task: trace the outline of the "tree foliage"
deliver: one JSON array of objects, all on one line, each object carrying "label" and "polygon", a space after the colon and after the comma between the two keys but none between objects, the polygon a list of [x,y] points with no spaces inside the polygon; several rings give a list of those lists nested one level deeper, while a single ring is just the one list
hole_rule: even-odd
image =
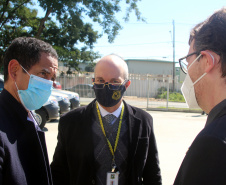
[{"label": "tree foliage", "polygon": [[[37,0],[36,4],[31,0],[0,0],[0,62],[2,62],[4,52],[7,47],[14,38],[22,36],[29,36],[39,38],[53,45],[53,46],[57,51],[59,56],[59,60],[77,69],[79,62],[92,62],[99,57],[99,54],[92,51],[93,45],[101,36],[92,26],[93,22],[98,23],[102,28],[103,33],[108,34],[108,40],[110,43],[114,41],[114,39],[122,28],[115,16],[117,13],[121,11],[120,3],[124,2],[127,6],[127,7],[124,19],[128,21],[130,12],[134,10],[138,20],[142,19],[139,11],[137,7],[137,2],[141,0],[62,0]],[[41,7],[45,12],[43,17],[37,17],[38,13],[37,6]],[[85,20],[90,20],[89,22],[85,22]]]}]

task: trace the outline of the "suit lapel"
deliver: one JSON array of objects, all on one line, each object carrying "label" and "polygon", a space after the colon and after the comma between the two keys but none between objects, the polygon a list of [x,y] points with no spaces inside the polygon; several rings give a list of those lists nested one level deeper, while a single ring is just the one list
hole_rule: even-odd
[{"label": "suit lapel", "polygon": [[87,156],[87,160],[91,170],[89,171],[93,171],[94,174],[95,159],[94,156],[93,136],[92,127],[93,122],[92,117],[93,119],[93,109],[95,109],[95,107],[94,107],[96,99],[89,105],[88,104],[86,111],[84,111],[84,119],[85,117],[83,124],[87,126],[84,127],[84,133],[86,133],[84,139],[86,140],[85,144],[86,143],[88,151],[85,151],[88,153],[84,154]]},{"label": "suit lapel", "polygon": [[49,160],[47,150],[46,144],[45,135],[43,131],[37,131],[39,138],[41,146],[41,148],[43,152],[44,157],[44,161],[46,165],[47,174],[48,176],[49,184],[52,184],[52,177],[49,165]]},{"label": "suit lapel", "polygon": [[126,106],[127,117],[129,132],[129,155],[130,153],[128,160],[129,168],[127,169],[131,169],[133,163],[132,162],[134,158],[136,151],[138,143],[139,138],[141,134],[141,120],[136,117],[135,114],[130,106],[124,102]]}]

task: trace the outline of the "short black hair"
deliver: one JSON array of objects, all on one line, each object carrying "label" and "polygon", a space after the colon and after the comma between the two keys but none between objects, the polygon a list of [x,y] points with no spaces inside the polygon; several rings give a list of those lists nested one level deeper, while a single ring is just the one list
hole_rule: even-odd
[{"label": "short black hair", "polygon": [[14,39],[7,49],[4,58],[3,63],[4,61],[4,81],[6,82],[8,79],[8,66],[9,62],[13,59],[17,60],[27,71],[34,65],[40,61],[41,53],[46,53],[57,59],[58,59],[58,56],[56,50],[49,44],[41,40],[35,38],[29,37],[19,37],[15,39]]},{"label": "short black hair", "polygon": [[204,21],[196,25],[191,31],[190,35],[189,44],[194,40],[194,49],[198,52],[205,50],[210,50],[214,52],[220,56],[220,60],[221,66],[222,77],[226,77],[226,9],[225,7],[217,11],[207,19]]}]

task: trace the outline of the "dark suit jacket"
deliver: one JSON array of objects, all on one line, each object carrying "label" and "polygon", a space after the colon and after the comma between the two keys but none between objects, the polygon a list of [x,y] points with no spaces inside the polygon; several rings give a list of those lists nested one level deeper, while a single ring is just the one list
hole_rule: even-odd
[{"label": "dark suit jacket", "polygon": [[226,185],[226,100],[224,100],[213,109],[208,116],[207,123],[205,127],[197,136],[190,147],[185,157],[175,180],[174,185]]},{"label": "dark suit jacket", "polygon": [[47,153],[44,134],[42,131],[36,131],[34,123],[27,120],[28,113],[22,105],[9,93],[4,89],[0,95],[0,184],[7,185],[51,185],[52,182]]},{"label": "dark suit jacket", "polygon": [[[51,167],[54,185],[88,185],[95,184],[95,180],[94,153],[92,138],[92,120],[95,104],[95,100],[88,105],[89,106],[79,108],[72,111],[61,117],[59,124],[58,142]],[[129,152],[128,185],[161,185],[161,177],[158,159],[158,155],[155,138],[153,130],[153,125],[152,118],[149,114],[142,110],[129,105],[125,103],[125,114],[129,130]]]}]

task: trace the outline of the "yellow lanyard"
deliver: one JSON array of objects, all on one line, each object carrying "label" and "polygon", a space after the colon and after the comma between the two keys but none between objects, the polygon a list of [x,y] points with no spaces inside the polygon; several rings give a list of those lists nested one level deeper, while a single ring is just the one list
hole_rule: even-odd
[{"label": "yellow lanyard", "polygon": [[113,165],[115,165],[115,161],[114,160],[115,156],[114,156],[117,146],[119,139],[120,132],[121,128],[122,121],[124,110],[124,105],[123,103],[120,117],[120,121],[119,124],[116,138],[115,142],[114,151],[111,144],[109,140],[106,135],[103,124],[99,109],[97,101],[96,103],[96,107],[100,123],[102,131],[106,139],[111,153],[113,157]]}]

